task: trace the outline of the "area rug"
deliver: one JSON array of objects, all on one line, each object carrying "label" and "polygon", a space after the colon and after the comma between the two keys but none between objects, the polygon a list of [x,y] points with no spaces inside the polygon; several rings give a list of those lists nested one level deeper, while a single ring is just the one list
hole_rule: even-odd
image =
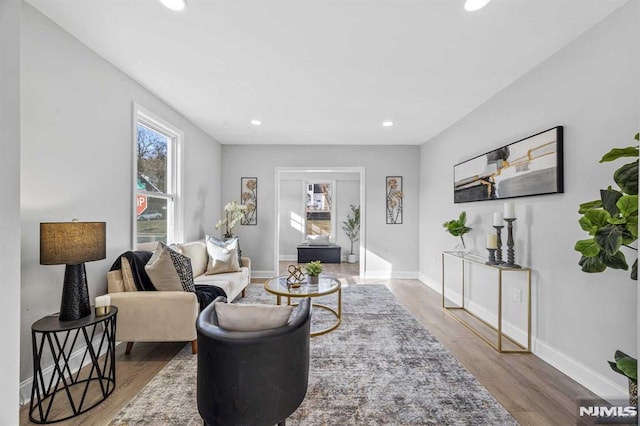
[{"label": "area rug", "polygon": [[[298,410],[287,420],[287,425],[517,425],[516,421],[440,342],[436,340],[390,292],[384,285],[360,284],[343,288],[343,310],[342,323],[336,330],[324,335],[311,338],[311,355],[308,393]],[[111,425],[201,425],[202,421],[198,413],[196,399],[196,359],[188,345],[112,420]],[[243,303],[274,303],[274,297],[267,295],[261,285],[250,285]],[[314,328],[331,319],[323,317],[324,310],[316,309],[314,313]],[[323,303],[336,303],[334,295],[323,298]]]}]

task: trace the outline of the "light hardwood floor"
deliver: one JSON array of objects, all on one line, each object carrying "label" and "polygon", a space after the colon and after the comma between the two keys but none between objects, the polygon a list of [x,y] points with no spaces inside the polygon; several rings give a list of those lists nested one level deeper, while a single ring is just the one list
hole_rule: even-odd
[{"label": "light hardwood floor", "polygon": [[[521,425],[551,425],[558,426],[578,424],[576,400],[586,398],[597,398],[591,392],[532,354],[501,354],[497,352],[442,310],[440,295],[417,280],[363,280],[358,275],[358,264],[326,264],[323,272],[340,278],[345,286],[366,283],[383,283],[416,317],[494,396],[514,417]],[[182,347],[185,343],[137,343],[130,355],[124,356],[124,344],[117,347],[117,385],[113,394],[103,403],[86,413],[71,420],[56,424],[63,425],[106,425]],[[28,405],[21,408],[20,425],[31,424],[28,419]],[[282,274],[292,262],[280,262]]]}]

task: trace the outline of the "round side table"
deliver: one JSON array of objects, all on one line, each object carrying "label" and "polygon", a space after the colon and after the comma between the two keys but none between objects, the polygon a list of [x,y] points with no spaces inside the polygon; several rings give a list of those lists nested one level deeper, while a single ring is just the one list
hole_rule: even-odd
[{"label": "round side table", "polygon": [[[29,417],[32,422],[40,424],[56,422],[69,419],[88,411],[106,399],[115,390],[115,342],[117,307],[111,305],[109,313],[103,316],[90,315],[77,320],[67,321],[60,321],[57,314],[45,317],[32,324],[33,376]],[[46,366],[53,366],[43,370],[43,360]],[[90,365],[85,368],[80,368],[86,363]]]}]

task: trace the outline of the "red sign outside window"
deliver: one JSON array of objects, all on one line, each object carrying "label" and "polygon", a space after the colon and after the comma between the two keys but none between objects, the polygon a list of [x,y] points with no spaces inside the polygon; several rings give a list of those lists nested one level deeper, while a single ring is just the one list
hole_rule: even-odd
[{"label": "red sign outside window", "polygon": [[145,195],[137,195],[136,198],[136,207],[137,215],[139,215],[144,212],[147,208],[147,196]]}]

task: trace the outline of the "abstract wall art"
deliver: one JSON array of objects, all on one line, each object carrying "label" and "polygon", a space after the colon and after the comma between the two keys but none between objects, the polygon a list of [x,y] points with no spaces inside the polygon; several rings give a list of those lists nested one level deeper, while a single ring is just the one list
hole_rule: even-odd
[{"label": "abstract wall art", "polygon": [[563,126],[557,126],[455,165],[454,170],[454,202],[457,203],[557,193],[563,193]]}]

